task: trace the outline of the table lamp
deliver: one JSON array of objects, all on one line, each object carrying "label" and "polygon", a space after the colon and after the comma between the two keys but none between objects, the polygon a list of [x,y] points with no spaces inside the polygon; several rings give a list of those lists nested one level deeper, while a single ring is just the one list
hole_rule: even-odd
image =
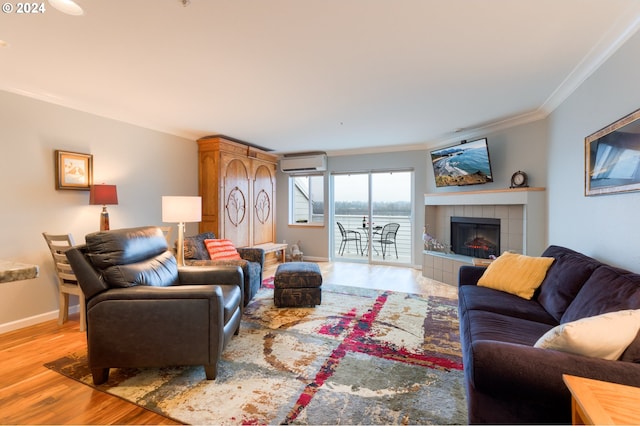
[{"label": "table lamp", "polygon": [[99,184],[99,185],[90,185],[90,196],[89,205],[101,205],[103,206],[100,219],[100,231],[106,231],[110,229],[109,222],[109,214],[105,205],[117,205],[118,203],[116,185]]},{"label": "table lamp", "polygon": [[202,205],[200,196],[162,196],[162,221],[168,223],[178,223],[178,231],[177,252],[176,256],[178,266],[184,266],[184,230],[186,222],[201,222]]}]

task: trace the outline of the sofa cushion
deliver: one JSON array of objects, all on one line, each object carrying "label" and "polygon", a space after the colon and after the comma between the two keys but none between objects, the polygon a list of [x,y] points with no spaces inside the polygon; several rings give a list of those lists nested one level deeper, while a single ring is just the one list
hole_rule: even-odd
[{"label": "sofa cushion", "polygon": [[561,318],[561,323],[564,323],[609,312],[631,309],[640,309],[640,275],[609,266],[602,266],[596,269],[578,293]]},{"label": "sofa cushion", "polygon": [[538,339],[555,326],[538,322],[520,318],[516,318],[492,312],[473,310],[466,312],[464,319],[461,319],[461,328],[465,326],[468,330],[462,333],[471,342],[475,342],[481,340],[489,340],[533,346]]},{"label": "sofa cushion", "polygon": [[567,308],[576,296],[584,284],[596,268],[603,264],[592,258],[567,248],[556,246],[549,246],[541,255],[545,257],[552,257],[556,259],[554,263],[550,268],[544,281],[542,282],[537,300],[546,310],[551,315],[559,322]]},{"label": "sofa cushion", "polygon": [[553,317],[535,300],[527,300],[515,295],[501,291],[473,285],[464,285],[459,288],[458,295],[461,315],[470,310],[482,310],[530,320],[547,324],[554,326],[559,322]]},{"label": "sofa cushion", "polygon": [[204,243],[205,239],[216,239],[214,233],[210,232],[205,232],[197,235],[184,238],[184,256],[185,260],[210,260],[210,256],[208,252]]},{"label": "sofa cushion", "polygon": [[487,287],[511,293],[526,299],[531,299],[535,291],[540,285],[544,279],[546,274],[554,259],[546,257],[534,257],[505,252],[489,265],[484,273],[478,281],[478,286]]},{"label": "sofa cushion", "polygon": [[640,329],[640,310],[623,310],[599,315],[561,324],[546,333],[535,343],[534,347],[561,351],[581,355],[611,360],[617,360],[631,343]]},{"label": "sofa cushion", "polygon": [[241,258],[238,252],[234,246],[232,241],[225,239],[205,239],[204,243],[209,255],[212,260],[240,260]]}]

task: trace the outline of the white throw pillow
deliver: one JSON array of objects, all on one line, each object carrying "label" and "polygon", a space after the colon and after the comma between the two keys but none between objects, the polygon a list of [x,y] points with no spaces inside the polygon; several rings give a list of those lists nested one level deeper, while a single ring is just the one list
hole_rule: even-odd
[{"label": "white throw pillow", "polygon": [[624,311],[611,312],[566,323],[557,326],[547,332],[535,343],[534,347],[539,348],[550,349],[609,360],[617,360],[634,339],[640,329],[640,310],[622,310]]}]

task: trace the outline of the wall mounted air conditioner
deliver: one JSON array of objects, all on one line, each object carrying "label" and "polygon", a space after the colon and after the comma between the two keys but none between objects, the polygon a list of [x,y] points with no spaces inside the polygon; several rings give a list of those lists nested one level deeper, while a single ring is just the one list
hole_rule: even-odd
[{"label": "wall mounted air conditioner", "polygon": [[312,154],[304,154],[286,155],[280,159],[280,170],[285,173],[293,173],[316,172],[326,171],[327,167],[327,157],[325,153],[316,153]]}]

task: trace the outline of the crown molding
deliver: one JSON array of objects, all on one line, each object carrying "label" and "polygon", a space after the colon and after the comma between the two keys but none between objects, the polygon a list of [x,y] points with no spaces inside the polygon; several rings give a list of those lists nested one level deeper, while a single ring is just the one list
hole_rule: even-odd
[{"label": "crown molding", "polygon": [[598,69],[630,38],[640,29],[640,2],[636,2],[629,6],[628,11],[621,16],[598,42],[574,68],[558,87],[551,94],[538,109],[546,115],[549,114],[559,106]]}]

